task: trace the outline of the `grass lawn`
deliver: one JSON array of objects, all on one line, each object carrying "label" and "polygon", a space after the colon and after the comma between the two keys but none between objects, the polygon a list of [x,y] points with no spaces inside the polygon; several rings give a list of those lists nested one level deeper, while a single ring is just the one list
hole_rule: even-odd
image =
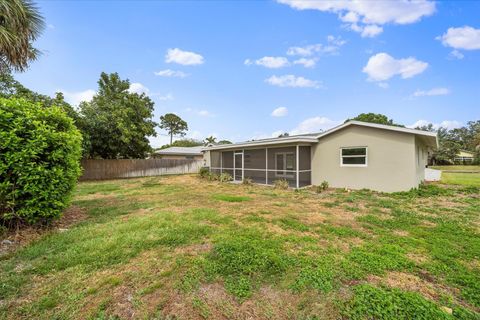
[{"label": "grass lawn", "polygon": [[430,168],[439,170],[456,171],[464,171],[479,172],[480,174],[480,166],[476,165],[448,165],[444,166],[430,166]]},{"label": "grass lawn", "polygon": [[442,183],[451,184],[461,185],[472,186],[480,187],[480,172],[478,173],[473,173],[451,172],[442,172],[442,176],[441,179]]},{"label": "grass lawn", "polygon": [[72,207],[65,214],[63,227],[48,231],[14,251],[0,257],[0,318],[5,319],[353,319],[479,319],[480,302],[480,188],[469,186],[427,185],[416,191],[393,194],[381,194],[363,190],[350,192],[331,190],[321,194],[276,190],[269,187],[237,185],[203,181],[194,176],[172,176],[84,183],[78,185]]}]

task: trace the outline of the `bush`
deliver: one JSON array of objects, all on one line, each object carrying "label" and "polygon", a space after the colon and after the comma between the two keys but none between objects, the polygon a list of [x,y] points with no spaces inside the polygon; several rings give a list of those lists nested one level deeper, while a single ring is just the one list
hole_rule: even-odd
[{"label": "bush", "polygon": [[233,180],[232,176],[228,173],[225,173],[225,172],[221,174],[220,175],[218,180],[221,182],[228,182]]},{"label": "bush", "polygon": [[67,207],[72,191],[81,172],[79,161],[81,156],[81,135],[70,118],[58,107],[50,107],[46,108],[22,99],[8,99],[0,98],[0,162],[0,222],[4,224],[15,222],[24,222],[28,223],[47,222],[60,216],[63,209]]},{"label": "bush", "polygon": [[248,178],[244,178],[242,182],[242,184],[247,185],[253,185],[253,181],[252,179],[247,177]]},{"label": "bush", "polygon": [[219,179],[219,175],[211,172],[207,175],[207,179],[210,181],[218,181]]},{"label": "bush", "polygon": [[209,168],[207,167],[204,167],[200,168],[199,172],[199,176],[202,178],[207,178],[209,176],[210,172]]},{"label": "bush", "polygon": [[329,183],[327,181],[323,181],[320,185],[316,186],[314,186],[314,189],[316,193],[320,193],[328,189],[329,185]]},{"label": "bush", "polygon": [[287,180],[285,179],[279,179],[274,181],[274,186],[276,189],[280,189],[285,190],[289,188],[289,184]]}]

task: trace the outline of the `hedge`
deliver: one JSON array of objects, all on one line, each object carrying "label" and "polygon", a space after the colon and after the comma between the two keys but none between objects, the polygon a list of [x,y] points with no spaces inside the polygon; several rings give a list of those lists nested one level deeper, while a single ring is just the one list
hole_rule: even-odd
[{"label": "hedge", "polygon": [[0,98],[0,223],[7,224],[14,222],[19,222],[32,224],[48,222],[60,216],[63,210],[67,207],[74,187],[81,172],[79,160],[81,156],[81,134],[76,128],[72,119],[67,116],[60,107],[46,107],[21,99],[8,99]]}]

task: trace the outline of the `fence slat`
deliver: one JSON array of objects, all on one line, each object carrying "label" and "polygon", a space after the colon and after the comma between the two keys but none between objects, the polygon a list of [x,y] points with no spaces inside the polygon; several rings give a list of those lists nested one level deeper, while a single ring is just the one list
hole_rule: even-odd
[{"label": "fence slat", "polygon": [[165,175],[172,174],[180,174],[197,173],[203,164],[203,160],[181,159],[110,159],[106,160],[100,159],[91,160],[81,160],[83,171],[80,181],[91,180],[105,180],[110,179]]}]

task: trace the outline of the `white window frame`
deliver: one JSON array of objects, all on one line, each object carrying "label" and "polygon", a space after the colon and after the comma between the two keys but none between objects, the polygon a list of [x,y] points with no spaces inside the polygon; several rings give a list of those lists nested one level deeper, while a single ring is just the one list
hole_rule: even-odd
[{"label": "white window frame", "polygon": [[[292,170],[288,170],[287,167],[287,155],[292,155],[294,158],[294,162],[295,160],[295,153],[293,152],[276,152],[274,157],[275,165],[275,176],[278,177],[289,178],[293,178],[295,175],[295,171],[294,173],[295,167],[295,161],[294,163],[294,167]],[[282,169],[278,169],[277,164],[277,155],[283,155],[283,165],[284,165]],[[283,174],[279,174],[278,171],[282,171],[285,173]]]},{"label": "white window frame", "polygon": [[[351,147],[341,147],[339,151],[340,155],[340,166],[343,167],[368,167],[368,147],[366,146],[353,146]],[[349,158],[356,157],[365,157],[365,164],[344,164],[343,162],[343,158],[345,157]],[[343,156],[342,150],[347,149],[361,149],[359,148],[364,148],[365,150],[365,156],[361,155],[353,155]]]}]

